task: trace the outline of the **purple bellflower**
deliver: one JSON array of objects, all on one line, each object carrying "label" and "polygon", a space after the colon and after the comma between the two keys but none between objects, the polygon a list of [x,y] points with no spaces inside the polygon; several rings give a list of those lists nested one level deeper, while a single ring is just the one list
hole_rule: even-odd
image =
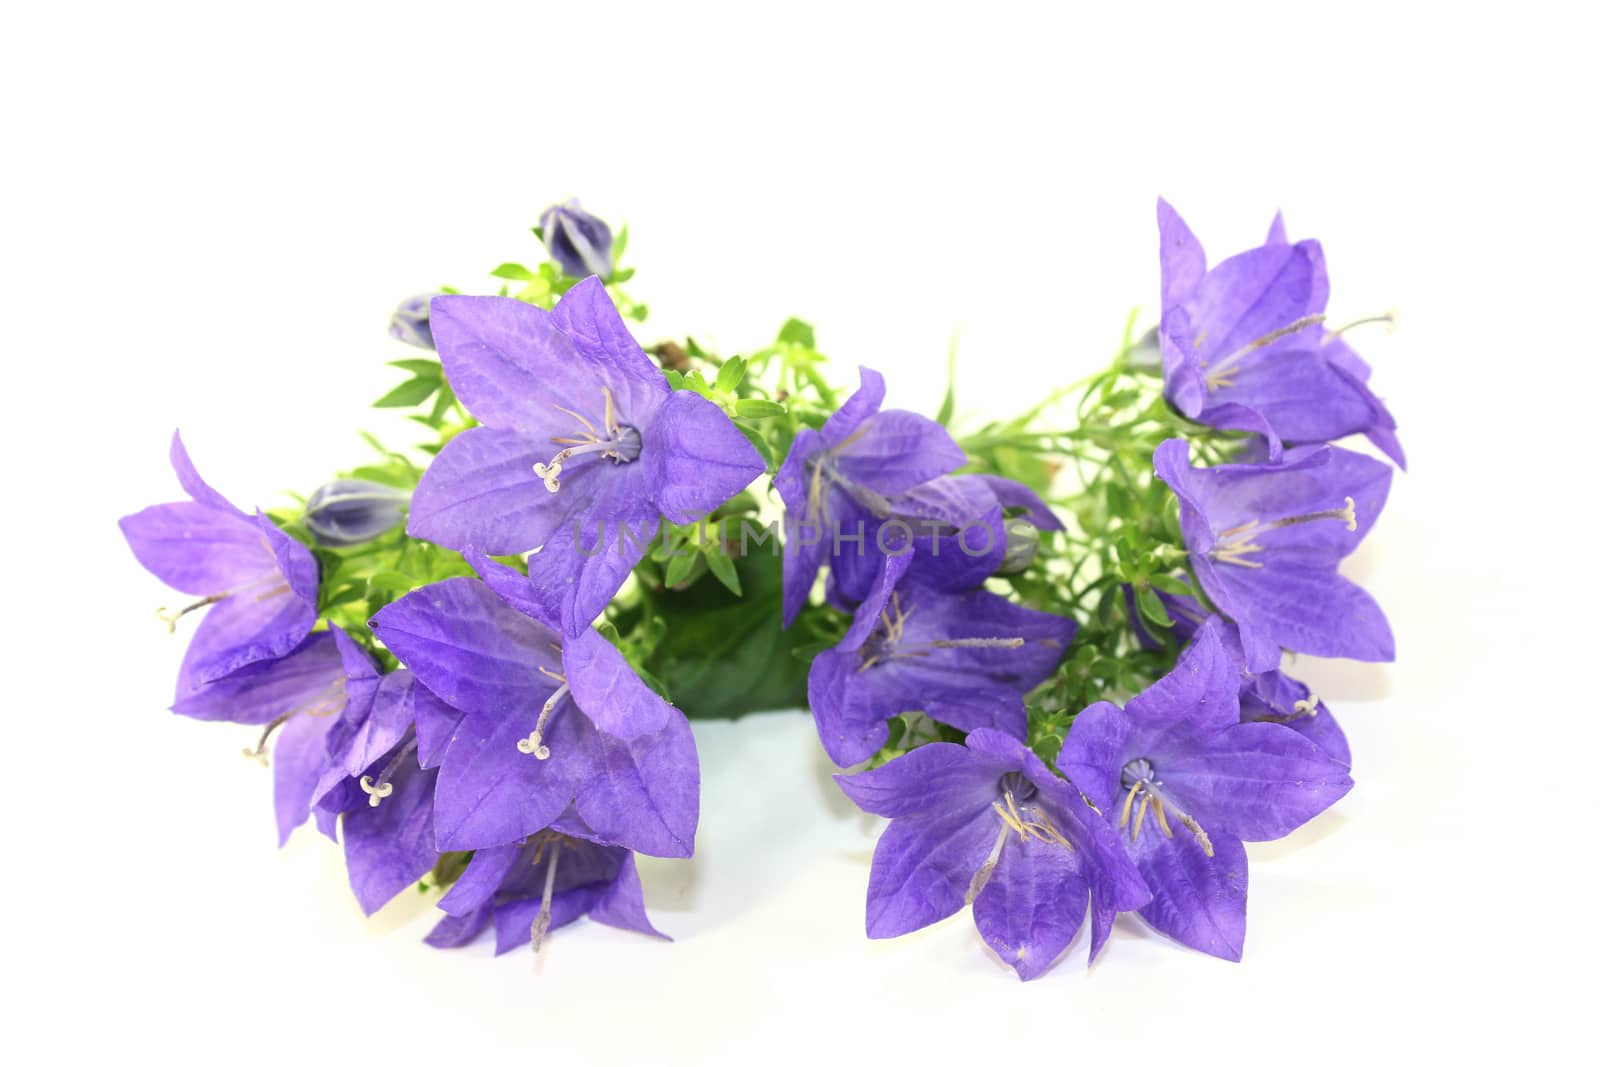
[{"label": "purple bellflower", "polygon": [[[1006,567],[1009,556],[1012,567],[1036,550],[1038,530],[1061,531],[1063,526],[1036,493],[1019,483],[993,475],[941,475],[887,501],[887,517],[856,518],[847,530],[840,530],[829,570],[828,600],[847,612],[872,594],[882,580],[885,557],[911,552],[913,556],[906,578],[947,590],[970,590]],[[1007,512],[1021,512],[1014,518],[1007,518]]]},{"label": "purple bellflower", "polygon": [[860,555],[872,550],[862,531],[868,520],[886,521],[894,514],[891,500],[963,465],[966,457],[946,429],[933,420],[905,410],[881,410],[885,389],[883,376],[863,366],[858,390],[817,430],[801,429],[774,481],[785,506],[784,557],[784,625],[791,625],[805,604],[822,563],[830,556],[842,557],[845,538]]},{"label": "purple bellflower", "polygon": [[435,800],[436,843],[440,852],[489,848],[521,841],[552,824],[570,805],[601,840],[648,854],[677,857],[691,855],[698,816],[699,769],[693,740],[685,716],[644,685],[614,646],[590,628],[575,638],[562,638],[549,608],[526,597],[529,586],[516,571],[479,557],[474,561],[485,579],[455,578],[420,588],[379,611],[370,626],[427,690],[461,714],[442,749]]},{"label": "purple bellflower", "polygon": [[808,698],[825,751],[838,766],[850,766],[871,757],[888,740],[888,721],[898,713],[915,710],[963,731],[992,727],[1017,738],[1026,737],[1025,694],[1052,674],[1078,628],[1073,620],[1026,608],[980,588],[952,592],[911,577],[914,554],[887,557],[880,586],[858,607],[850,630],[836,647],[818,654],[809,673]]},{"label": "purple bellflower", "polygon": [[1264,435],[1275,460],[1285,442],[1319,443],[1364,433],[1399,465],[1404,465],[1393,418],[1365,384],[1369,371],[1339,335],[1323,326],[1329,288],[1321,246],[1315,241],[1288,242],[1279,218],[1265,244],[1232,257],[1209,269],[1200,243],[1174,209],[1163,200],[1158,202],[1162,312],[1160,339],[1168,400],[1186,417],[1214,427]]},{"label": "purple bellflower", "polygon": [[364,913],[371,915],[405,889],[411,887],[436,864],[438,857],[434,820],[435,791],[439,770],[421,768],[416,755],[417,745],[413,737],[379,759],[357,780],[364,796],[356,801],[352,792],[344,792],[348,805],[342,819],[346,864],[351,887]]},{"label": "purple bellflower", "polygon": [[461,715],[422,686],[408,669],[402,669],[350,683],[352,693],[359,687],[371,689],[371,696],[359,709],[355,706],[330,729],[326,743],[329,763],[314,798],[314,810],[325,833],[333,837],[333,822],[342,814],[343,838],[350,884],[364,912],[371,914],[427,873],[439,859],[433,817],[437,767]]},{"label": "purple bellflower", "polygon": [[613,236],[609,227],[604,221],[582,209],[576,199],[548,207],[541,215],[539,222],[547,252],[567,276],[577,278],[596,275],[603,280],[610,277],[614,264],[612,256]]},{"label": "purple bellflower", "polygon": [[948,917],[970,902],[981,937],[1025,980],[1040,976],[1066,948],[1094,903],[1090,959],[1099,953],[1116,912],[1144,907],[1151,895],[1109,824],[1088,806],[1076,788],[1053,773],[1020,741],[1000,731],[981,729],[968,734],[965,745],[940,742],[922,746],[872,771],[835,777],[846,794],[863,810],[892,819],[877,843],[869,879],[866,926],[869,938],[888,938],[916,930]]},{"label": "purple bellflower", "polygon": [[759,454],[719,407],[690,391],[675,392],[628,333],[598,278],[576,284],[551,313],[509,298],[448,296],[433,301],[433,324],[448,382],[482,424],[455,436],[428,467],[413,497],[408,528],[412,535],[461,551],[473,548],[496,556],[541,549],[530,566],[532,579],[561,602],[561,632],[575,637],[598,616],[646,550],[663,516],[674,523],[694,523],[740,491],[765,469]]},{"label": "purple bellflower", "polygon": [[252,516],[233,506],[199,476],[176,432],[171,442],[171,462],[190,501],[157,505],[120,520],[121,529],[136,558],[147,570],[179,592],[200,598],[179,611],[159,613],[174,633],[180,617],[209,606],[187,650],[180,672],[178,696],[248,665],[285,657],[303,641],[317,620],[318,567],[310,551],[287,535],[259,510]]},{"label": "purple bellflower", "polygon": [[[1222,619],[1221,637],[1239,666],[1241,719],[1247,722],[1270,722],[1284,725],[1306,737],[1332,759],[1346,767],[1351,766],[1351,755],[1347,739],[1328,707],[1303,683],[1276,669],[1257,673],[1247,671],[1238,627]],[[1194,597],[1157,592],[1173,621],[1171,636],[1180,646],[1188,644],[1208,618],[1212,618]],[[1159,648],[1162,642],[1144,629],[1136,614],[1130,608],[1139,640],[1147,648]]]},{"label": "purple bellflower", "polygon": [[418,348],[432,351],[435,347],[430,323],[430,302],[438,293],[426,293],[409,297],[399,305],[391,315],[389,330],[390,336]]},{"label": "purple bellflower", "polygon": [[305,524],[320,545],[338,547],[349,546],[369,541],[401,524],[405,518],[405,510],[411,494],[405,490],[360,479],[339,479],[319,487],[306,502]]},{"label": "purple bellflower", "polygon": [[437,905],[447,914],[425,939],[437,948],[457,947],[471,941],[492,922],[495,931],[497,955],[531,942],[537,952],[548,932],[586,915],[601,923],[666,939],[648,920],[633,852],[598,841],[571,812],[551,827],[529,836],[525,841],[476,851],[462,874]]},{"label": "purple bellflower", "polygon": [[1221,612],[1238,626],[1246,671],[1260,673],[1277,667],[1283,647],[1313,655],[1372,661],[1392,661],[1395,643],[1384,615],[1371,596],[1336,571],[1341,560],[1355,549],[1382,512],[1394,471],[1379,460],[1332,446],[1305,446],[1287,451],[1280,465],[1225,465],[1196,469],[1188,463],[1188,442],[1175,438],[1163,442],[1153,455],[1156,472],[1178,497],[1183,538],[1202,589]]},{"label": "purple bellflower", "polygon": [[[1076,716],[1056,765],[1116,825],[1153,896],[1138,912],[1151,926],[1190,947],[1236,961],[1242,954],[1248,874],[1243,840],[1271,840],[1284,836],[1334,803],[1352,787],[1349,771],[1296,732],[1271,722],[1240,722],[1238,667],[1222,636],[1223,620],[1213,619],[1203,624],[1171,672],[1122,708],[1102,701]],[[1096,920],[1110,926],[1111,916],[1097,914]]]},{"label": "purple bellflower", "polygon": [[177,701],[172,710],[194,719],[231,722],[263,727],[258,745],[245,753],[267,764],[269,738],[273,743],[270,762],[274,770],[275,804],[280,846],[309,817],[320,794],[318,787],[331,768],[327,742],[348,719],[363,718],[372,699],[372,685],[378,676],[371,659],[344,632],[337,628],[312,634],[286,657],[255,662],[219,679],[197,687]]}]

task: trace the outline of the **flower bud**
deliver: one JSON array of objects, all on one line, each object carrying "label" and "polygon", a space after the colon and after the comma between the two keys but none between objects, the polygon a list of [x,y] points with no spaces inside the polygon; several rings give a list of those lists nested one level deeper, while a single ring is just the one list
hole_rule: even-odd
[{"label": "flower bud", "polygon": [[404,490],[364,480],[340,479],[329,483],[316,490],[306,504],[305,523],[319,544],[341,548],[373,539],[400,524],[404,519],[410,493]]},{"label": "flower bud", "polygon": [[414,295],[402,302],[391,315],[389,330],[391,336],[415,347],[431,350],[435,348],[430,325],[430,303],[435,293]]},{"label": "flower bud", "polygon": [[610,228],[605,222],[583,210],[575,199],[546,208],[540,218],[540,225],[546,250],[567,276],[578,278],[597,275],[604,279],[610,276],[613,267],[612,254],[613,238]]},{"label": "flower bud", "polygon": [[1025,571],[1036,555],[1040,539],[1039,532],[1033,523],[1022,517],[1017,517],[1005,521],[1005,549],[996,573],[1002,575],[1013,575]]},{"label": "flower bud", "polygon": [[1127,360],[1128,369],[1135,373],[1158,375],[1162,374],[1163,362],[1160,344],[1159,329],[1151,328],[1129,350]]}]

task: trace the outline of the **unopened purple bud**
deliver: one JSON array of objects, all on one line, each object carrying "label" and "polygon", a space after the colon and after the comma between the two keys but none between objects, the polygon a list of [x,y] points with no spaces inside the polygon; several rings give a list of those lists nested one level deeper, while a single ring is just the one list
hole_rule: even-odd
[{"label": "unopened purple bud", "polygon": [[305,517],[306,524],[319,544],[336,547],[350,546],[373,539],[398,525],[404,520],[411,493],[404,490],[364,480],[340,479],[324,485],[313,493],[306,506]]},{"label": "unopened purple bud", "polygon": [[613,266],[612,254],[613,238],[611,230],[605,222],[583,210],[575,199],[546,208],[540,218],[540,225],[546,250],[567,276],[578,278],[597,275],[604,279],[611,275]]},{"label": "unopened purple bud", "polygon": [[1158,329],[1152,328],[1146,333],[1128,350],[1127,365],[1132,372],[1156,375],[1161,374],[1163,366]]},{"label": "unopened purple bud", "polygon": [[430,350],[435,348],[430,321],[430,303],[435,293],[414,295],[402,302],[392,314],[388,331],[392,337],[419,348]]}]

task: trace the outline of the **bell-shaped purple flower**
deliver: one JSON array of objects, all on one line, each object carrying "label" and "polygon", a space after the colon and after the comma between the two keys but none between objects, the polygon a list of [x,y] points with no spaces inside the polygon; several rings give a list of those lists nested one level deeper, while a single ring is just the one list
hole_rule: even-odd
[{"label": "bell-shaped purple flower", "polygon": [[827,535],[833,537],[827,590],[829,602],[847,612],[872,594],[882,580],[885,557],[912,553],[907,579],[945,590],[963,591],[974,588],[1009,565],[1020,568],[1037,547],[1037,530],[1059,531],[1064,528],[1039,496],[1022,484],[996,475],[941,475],[885,501],[886,516],[858,512],[853,527],[847,521],[835,524]]},{"label": "bell-shaped purple flower", "polygon": [[[874,552],[868,525],[881,523],[893,516],[892,500],[964,464],[965,455],[946,429],[931,419],[905,410],[881,410],[885,389],[882,375],[865,367],[860,369],[860,388],[817,430],[801,429],[774,481],[784,503],[784,624],[790,626],[805,603],[820,569],[825,561]],[[875,574],[880,553],[873,553],[868,571]]]},{"label": "bell-shaped purple flower", "polygon": [[269,763],[274,769],[275,805],[280,845],[308,818],[321,794],[321,783],[330,772],[329,739],[367,717],[378,673],[369,656],[341,630],[334,626],[327,632],[313,633],[285,657],[254,662],[219,679],[198,686],[179,698],[172,709],[179,714],[206,721],[223,721],[263,727],[260,741],[246,754]]},{"label": "bell-shaped purple flower", "polygon": [[980,935],[1025,980],[1041,975],[1069,944],[1093,902],[1092,961],[1109,931],[1109,917],[1101,928],[1100,917],[1145,906],[1151,895],[1108,823],[1088,806],[1076,788],[1050,771],[1021,741],[998,731],[982,729],[969,733],[964,744],[936,743],[920,747],[870,772],[834,776],[846,794],[865,811],[891,819],[874,851],[867,898],[867,934],[874,939],[898,936],[946,918],[971,902]]},{"label": "bell-shaped purple flower", "polygon": [[1246,669],[1255,674],[1276,668],[1283,648],[1314,655],[1383,662],[1394,659],[1393,637],[1383,613],[1371,596],[1337,572],[1341,560],[1356,548],[1382,512],[1394,470],[1378,460],[1336,447],[1312,446],[1288,450],[1280,465],[1227,465],[1194,469],[1188,462],[1188,442],[1172,438],[1156,448],[1155,470],[1179,498],[1181,532],[1200,586],[1218,609],[1238,626]]},{"label": "bell-shaped purple flower", "polygon": [[372,540],[402,523],[411,494],[405,490],[361,479],[338,479],[317,489],[306,502],[305,523],[320,545],[336,547],[350,546]]},{"label": "bell-shaped purple flower", "polygon": [[[1090,706],[1074,719],[1056,765],[1116,825],[1153,896],[1138,912],[1155,928],[1190,947],[1236,961],[1242,954],[1248,870],[1242,842],[1281,838],[1332,804],[1352,788],[1348,770],[1294,731],[1270,722],[1240,722],[1238,666],[1222,637],[1223,621],[1214,618],[1204,623],[1171,672],[1122,708],[1104,702]],[[1097,910],[1096,921],[1109,928],[1112,917]]]},{"label": "bell-shaped purple flower", "polygon": [[200,478],[175,432],[171,447],[171,461],[189,501],[154,506],[120,520],[121,529],[135,556],[146,569],[177,591],[199,599],[180,610],[161,615],[175,631],[179,617],[209,607],[187,650],[180,672],[177,695],[181,698],[201,685],[252,664],[284,657],[301,644],[317,620],[318,567],[310,551],[286,535],[259,510],[252,516],[236,508]]},{"label": "bell-shaped purple flower", "polygon": [[888,556],[879,587],[857,608],[851,629],[836,647],[818,654],[809,672],[808,699],[823,747],[837,765],[850,766],[871,757],[888,740],[888,720],[901,712],[918,711],[964,731],[992,727],[1020,739],[1026,736],[1025,694],[1052,674],[1078,628],[1072,620],[1023,607],[978,587],[954,592],[909,576],[913,555]]},{"label": "bell-shaped purple flower", "polygon": [[437,906],[447,913],[425,940],[440,948],[465,945],[492,923],[495,933],[497,955],[531,942],[537,951],[548,932],[586,915],[603,924],[666,939],[648,920],[633,852],[598,840],[571,811],[551,826],[517,843],[477,850],[461,875]]},{"label": "bell-shaped purple flower", "polygon": [[[442,851],[490,848],[517,842],[548,826],[571,806],[596,835],[610,843],[657,856],[691,855],[698,816],[699,769],[693,739],[684,715],[647,688],[617,650],[596,631],[586,628],[576,638],[561,636],[552,610],[528,598],[529,585],[516,572],[478,556],[474,561],[486,579],[454,578],[415,590],[378,612],[369,625],[428,691],[459,714],[440,755],[434,814],[437,848]],[[450,717],[446,713],[425,731],[419,714],[417,735],[433,750]]]},{"label": "bell-shaped purple flower", "polygon": [[[1351,755],[1347,739],[1330,710],[1305,684],[1276,669],[1257,673],[1247,670],[1238,627],[1222,619],[1220,635],[1239,667],[1241,722],[1269,722],[1284,725],[1310,740],[1330,758],[1346,767],[1351,767]],[[1220,617],[1210,615],[1195,598],[1159,592],[1159,596],[1174,623],[1169,633],[1179,646],[1188,644],[1207,619]],[[1134,623],[1138,639],[1145,648],[1158,648],[1162,642],[1144,628],[1135,612]]]},{"label": "bell-shaped purple flower", "polygon": [[766,468],[757,451],[719,407],[690,391],[671,392],[664,378],[627,331],[599,279],[586,279],[568,292],[551,312],[508,298],[448,296],[433,301],[433,323],[445,372],[456,393],[481,424],[454,437],[429,466],[412,498],[409,533],[454,549],[506,555],[541,549],[530,564],[533,580],[561,605],[561,630],[575,637],[598,616],[649,546],[662,517],[683,525],[697,521],[740,491]]},{"label": "bell-shaped purple flower", "polygon": [[415,347],[432,351],[435,346],[430,321],[430,303],[439,293],[425,293],[409,297],[396,307],[390,318],[389,329],[390,336]]},{"label": "bell-shaped purple flower", "polygon": [[610,277],[614,265],[612,257],[613,236],[608,224],[583,209],[576,199],[550,206],[541,214],[539,222],[547,252],[568,277],[579,278],[595,275],[604,280]]},{"label": "bell-shaped purple flower", "polygon": [[1369,372],[1339,335],[1323,326],[1329,288],[1321,247],[1315,240],[1289,244],[1279,218],[1264,244],[1208,268],[1203,248],[1175,210],[1163,200],[1158,202],[1162,312],[1160,340],[1168,400],[1186,417],[1218,428],[1263,434],[1275,460],[1285,442],[1301,444],[1328,442],[1353,434],[1365,434],[1403,468],[1405,459],[1394,433],[1395,422],[1381,401],[1365,386]]}]

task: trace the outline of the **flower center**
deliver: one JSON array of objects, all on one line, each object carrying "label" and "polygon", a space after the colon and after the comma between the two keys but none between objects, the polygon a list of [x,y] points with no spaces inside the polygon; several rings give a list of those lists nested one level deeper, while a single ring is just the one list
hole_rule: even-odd
[{"label": "flower center", "polygon": [[175,634],[178,622],[190,613],[240,594],[268,587],[255,595],[255,600],[262,601],[290,592],[290,588],[280,572],[274,571],[263,577],[230,590],[208,595],[180,609],[158,608],[156,616],[167,625],[169,634]]},{"label": "flower center", "polygon": [[[838,449],[823,452],[810,460],[810,481],[808,491],[808,513],[818,522],[825,523],[828,519],[826,503],[828,486],[832,485],[840,488],[879,519],[887,519],[893,514],[893,507],[887,498],[874,490],[851,481],[839,471],[834,459]],[[854,436],[837,447],[843,448],[854,440]]]},{"label": "flower center", "polygon": [[1202,361],[1201,366],[1205,371],[1205,381],[1208,390],[1213,390],[1234,384],[1237,365],[1244,357],[1281,339],[1324,321],[1325,315],[1316,314],[1303,317],[1250,342],[1212,364]]},{"label": "flower center", "polygon": [[[1122,806],[1118,827],[1127,828],[1132,818],[1131,840],[1137,841],[1147,814],[1153,811],[1161,831],[1170,839],[1173,835],[1168,819],[1168,812],[1192,833],[1207,857],[1213,856],[1213,847],[1208,836],[1197,821],[1180,807],[1166,791],[1153,765],[1147,759],[1139,758],[1127,763],[1122,770],[1121,786],[1128,791]],[[1136,816],[1132,809],[1136,798],[1142,798]]]},{"label": "flower center", "polygon": [[935,639],[923,645],[905,646],[900,645],[906,623],[916,608],[902,610],[898,590],[891,595],[891,602],[881,614],[879,624],[864,643],[859,654],[861,661],[858,674],[878,664],[900,659],[924,658],[936,650],[966,648],[1017,649],[1027,643],[1023,637],[980,637]]},{"label": "flower center", "polygon": [[604,401],[603,430],[577,411],[557,406],[557,410],[573,417],[583,427],[569,436],[552,438],[552,443],[564,446],[546,462],[535,462],[533,472],[543,480],[547,491],[554,493],[560,490],[559,477],[565,466],[579,456],[594,455],[608,459],[617,464],[632,462],[640,455],[642,440],[637,428],[618,423],[613,396],[608,387],[602,387]]},{"label": "flower center", "polygon": [[1272,521],[1263,526],[1258,519],[1219,532],[1216,536],[1217,541],[1210,553],[1211,557],[1219,562],[1259,569],[1263,564],[1245,557],[1264,551],[1265,547],[1255,540],[1256,535],[1285,527],[1323,520],[1338,520],[1344,522],[1348,530],[1355,531],[1358,527],[1354,499],[1346,496],[1342,508],[1317,511]]},{"label": "flower center", "polygon": [[550,759],[551,751],[543,742],[543,736],[552,715],[560,701],[571,692],[564,675],[549,670],[541,665],[538,669],[540,673],[558,682],[558,686],[544,703],[532,732],[526,737],[516,743],[520,753],[533,755],[540,761]]},{"label": "flower center", "polygon": [[967,890],[966,903],[970,905],[989,879],[1011,834],[1015,833],[1020,844],[1030,839],[1064,847],[1070,851],[1076,849],[1056,825],[1050,815],[1033,802],[1038,793],[1037,787],[1020,772],[1007,772],[998,783],[1002,798],[991,805],[1001,821],[1001,828],[989,856],[974,875]]}]

